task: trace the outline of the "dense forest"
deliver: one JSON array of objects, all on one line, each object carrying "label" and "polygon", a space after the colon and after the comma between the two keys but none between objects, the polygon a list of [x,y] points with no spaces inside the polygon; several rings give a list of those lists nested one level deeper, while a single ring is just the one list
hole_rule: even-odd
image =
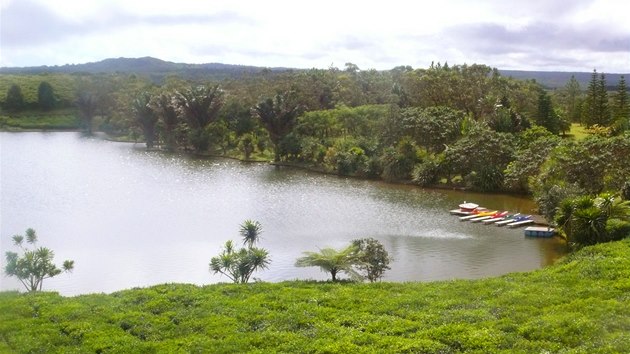
[{"label": "dense forest", "polygon": [[[586,87],[573,76],[560,88],[551,90],[534,80],[521,80],[504,76],[497,69],[482,65],[453,65],[437,63],[425,69],[402,66],[387,71],[363,70],[350,62],[342,68],[300,70],[260,69],[230,67],[234,72],[214,77],[170,74],[156,81],[156,75],[136,68],[136,73],[71,73],[5,74],[0,75],[0,92],[4,92],[0,125],[5,129],[20,127],[40,127],[36,121],[45,120],[54,129],[55,113],[60,127],[79,126],[91,135],[93,128],[119,138],[145,141],[148,149],[185,150],[200,154],[213,154],[302,166],[335,174],[430,186],[473,189],[488,192],[526,193],[534,196],[542,213],[552,222],[561,202],[587,195],[594,201],[605,192],[627,199],[630,193],[630,107],[624,75],[611,89],[605,75],[594,70]],[[610,229],[608,236],[621,234]],[[581,127],[581,136],[574,133]]]}]

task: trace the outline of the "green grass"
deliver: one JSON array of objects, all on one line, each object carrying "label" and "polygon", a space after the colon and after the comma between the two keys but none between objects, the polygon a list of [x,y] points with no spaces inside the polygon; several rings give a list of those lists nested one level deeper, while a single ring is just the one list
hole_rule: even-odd
[{"label": "green grass", "polygon": [[579,140],[583,139],[589,135],[590,135],[587,128],[578,123],[572,123],[571,126],[568,136],[572,136],[574,139]]},{"label": "green grass", "polygon": [[527,273],[515,273],[496,278],[419,283],[342,284],[307,282],[258,283],[245,285],[219,284],[201,287],[183,284],[168,284],[113,293],[63,297],[55,293],[21,294],[10,292],[0,293],[0,352],[98,353],[119,352],[132,353],[243,352],[338,353],[383,352],[410,353],[495,352],[514,353],[544,352],[609,353],[627,352],[630,347],[630,239],[583,249],[549,268]]},{"label": "green grass", "polygon": [[5,113],[0,115],[0,130],[55,130],[78,129],[80,124],[76,110],[72,109],[61,109],[48,112],[35,111],[27,111],[14,114]]}]

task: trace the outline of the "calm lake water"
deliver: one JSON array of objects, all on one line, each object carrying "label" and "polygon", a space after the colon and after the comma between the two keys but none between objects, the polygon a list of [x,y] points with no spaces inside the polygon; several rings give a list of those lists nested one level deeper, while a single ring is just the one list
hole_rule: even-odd
[{"label": "calm lake water", "polygon": [[[318,268],[296,268],[293,263],[303,252],[325,247],[343,248],[354,238],[373,237],[381,241],[395,259],[384,279],[388,281],[420,281],[484,277],[535,269],[551,264],[562,255],[563,247],[558,240],[524,238],[523,231],[461,222],[447,212],[464,200],[477,202],[493,209],[505,209],[527,213],[534,207],[530,200],[515,197],[435,190],[338,177],[285,168],[277,169],[266,164],[254,164],[225,159],[195,159],[183,155],[144,151],[142,144],[110,142],[73,133],[0,133],[0,243],[4,268],[4,251],[14,250],[10,237],[32,227],[38,232],[40,244],[54,250],[57,265],[67,258],[75,260],[75,271],[44,281],[44,288],[66,295],[113,291],[170,282],[206,284],[230,280],[208,271],[209,258],[218,254],[228,238],[239,242],[238,227],[246,219],[259,220],[263,227],[261,247],[267,248],[273,258],[270,268],[253,275],[261,280],[274,282],[297,279],[328,279]],[[0,290],[20,288],[18,281],[2,276]]]}]

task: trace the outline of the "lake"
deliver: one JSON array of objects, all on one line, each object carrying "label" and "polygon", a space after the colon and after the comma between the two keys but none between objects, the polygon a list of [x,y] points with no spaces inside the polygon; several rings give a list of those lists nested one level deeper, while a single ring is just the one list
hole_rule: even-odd
[{"label": "lake", "polygon": [[[201,284],[226,282],[230,279],[209,272],[209,259],[218,254],[227,239],[239,242],[238,227],[246,219],[258,220],[264,228],[260,245],[270,251],[272,262],[269,269],[255,273],[254,278],[272,282],[299,279],[325,280],[330,276],[316,268],[296,268],[293,262],[305,252],[325,247],[344,248],[353,238],[372,237],[380,240],[394,259],[384,281],[424,281],[463,278],[470,279],[536,269],[551,264],[564,253],[563,243],[555,239],[524,238],[522,229],[511,229],[461,222],[447,212],[466,199],[490,208],[530,213],[534,205],[529,199],[500,195],[487,195],[456,191],[434,190],[333,176],[289,168],[276,168],[264,163],[248,163],[222,158],[200,159],[181,154],[146,151],[143,144],[117,143],[73,132],[35,133],[0,133],[0,243],[4,268],[4,251],[15,250],[10,239],[13,234],[23,234],[29,226],[38,232],[39,244],[55,251],[55,263],[59,265],[66,259],[75,260],[75,271],[44,281],[44,289],[57,291],[64,295],[104,292],[171,282]],[[19,289],[18,280],[2,276],[0,290]]]}]

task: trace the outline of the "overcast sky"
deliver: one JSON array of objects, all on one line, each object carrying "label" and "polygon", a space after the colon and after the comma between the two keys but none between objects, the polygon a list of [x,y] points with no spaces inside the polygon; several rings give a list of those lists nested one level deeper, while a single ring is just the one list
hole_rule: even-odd
[{"label": "overcast sky", "polygon": [[502,69],[581,71],[630,73],[630,2],[626,0],[458,0],[402,1],[396,0],[368,1],[320,0],[316,1],[242,0],[223,1],[197,0],[1,0],[0,66],[56,65],[91,62],[113,57],[137,57],[150,56],[174,62],[199,63],[213,62],[273,67],[315,68],[342,67],[349,61],[364,69],[390,69],[399,65],[410,65],[415,68],[427,67],[432,61],[452,64],[479,63]]}]

